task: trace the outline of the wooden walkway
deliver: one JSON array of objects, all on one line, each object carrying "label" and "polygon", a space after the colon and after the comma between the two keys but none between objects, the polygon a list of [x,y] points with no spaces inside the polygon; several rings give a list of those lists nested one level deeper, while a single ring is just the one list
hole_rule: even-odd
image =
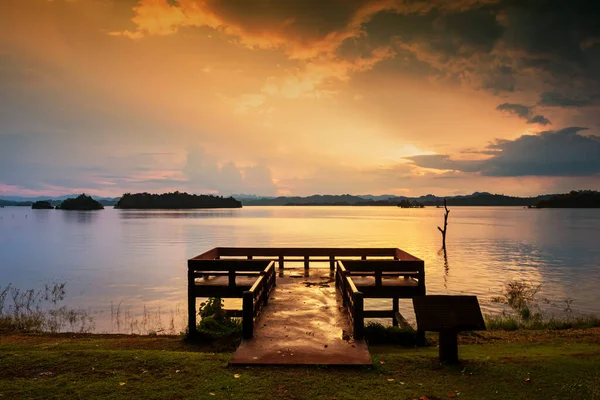
[{"label": "wooden walkway", "polygon": [[267,305],[263,307],[255,325],[253,339],[244,339],[229,363],[233,365],[281,364],[298,365],[372,365],[370,354],[364,340],[355,341],[350,339],[352,330],[335,287],[334,274],[327,269],[293,269],[287,268],[278,272],[277,285],[271,294]]}]

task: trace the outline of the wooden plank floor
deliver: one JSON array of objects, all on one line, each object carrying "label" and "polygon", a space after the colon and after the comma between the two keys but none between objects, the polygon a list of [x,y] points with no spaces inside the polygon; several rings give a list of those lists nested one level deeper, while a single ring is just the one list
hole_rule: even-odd
[{"label": "wooden plank floor", "polygon": [[244,340],[230,361],[231,365],[255,365],[259,364],[280,365],[372,365],[370,354],[364,341],[343,340],[343,331],[350,331],[348,318],[340,308],[341,304],[336,293],[334,278],[328,269],[309,269],[309,276],[305,276],[304,269],[287,269],[277,277],[277,285],[255,326],[254,339]]}]

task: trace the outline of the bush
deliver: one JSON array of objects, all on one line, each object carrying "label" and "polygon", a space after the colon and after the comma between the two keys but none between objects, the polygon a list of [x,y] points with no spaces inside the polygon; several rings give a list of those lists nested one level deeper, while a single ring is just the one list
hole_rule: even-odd
[{"label": "bush", "polygon": [[523,281],[510,281],[505,284],[502,294],[493,298],[491,302],[508,305],[510,312],[505,310],[499,315],[485,315],[487,329],[506,330],[529,329],[538,330],[583,329],[595,327],[600,327],[600,317],[585,315],[573,315],[571,305],[574,300],[570,298],[566,298],[559,302],[547,299],[542,299],[545,304],[556,307],[562,304],[565,315],[561,317],[555,316],[547,317],[540,309],[537,302],[536,296],[542,285],[536,285]]},{"label": "bush", "polygon": [[223,307],[223,303],[221,298],[210,298],[205,302],[201,303],[199,313],[201,319],[197,327],[198,337],[201,339],[211,341],[225,341],[240,342],[242,335],[242,326],[240,321],[227,316],[226,310]]}]

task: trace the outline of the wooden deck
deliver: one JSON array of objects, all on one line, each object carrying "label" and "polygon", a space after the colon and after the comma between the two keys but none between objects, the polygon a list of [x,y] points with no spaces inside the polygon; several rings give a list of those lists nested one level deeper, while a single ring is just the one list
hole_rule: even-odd
[{"label": "wooden deck", "polygon": [[278,275],[276,288],[271,294],[269,302],[257,319],[253,339],[244,339],[229,364],[236,365],[282,364],[291,365],[372,365],[370,354],[364,340],[355,341],[350,339],[351,326],[336,292],[334,277],[328,269],[311,269],[307,273],[302,269],[287,269]]},{"label": "wooden deck", "polygon": [[[390,318],[394,325],[407,324],[399,309],[399,299],[425,295],[425,273],[423,261],[397,248],[215,248],[188,260],[188,300],[189,334],[193,337],[196,333],[197,299],[209,297],[242,298],[242,310],[230,310],[229,316],[242,318],[244,340],[232,359],[231,364],[307,364],[330,365],[371,365],[371,359],[363,338],[365,318]],[[365,298],[388,298],[392,300],[392,310],[365,310],[364,302]],[[329,268],[310,268],[311,263],[325,263]],[[304,268],[289,269],[289,265],[299,265]]]}]

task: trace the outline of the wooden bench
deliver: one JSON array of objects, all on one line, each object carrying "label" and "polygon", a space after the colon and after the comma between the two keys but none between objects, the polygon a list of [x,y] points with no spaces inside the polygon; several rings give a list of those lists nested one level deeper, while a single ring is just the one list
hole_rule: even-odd
[{"label": "wooden bench", "polygon": [[390,298],[392,302],[392,310],[365,310],[363,305],[361,311],[355,308],[354,312],[359,311],[361,320],[365,318],[391,318],[393,325],[406,327],[410,326],[400,312],[399,303],[399,298],[412,298],[416,296],[423,296],[426,292],[425,284],[424,261],[416,259],[408,260],[338,260],[338,268],[342,274],[356,289],[361,299],[370,298]]},{"label": "wooden bench", "polygon": [[274,262],[266,260],[231,260],[209,259],[189,259],[188,264],[188,320],[190,336],[194,336],[196,332],[196,299],[213,297],[222,298],[242,298],[242,310],[227,310],[227,314],[232,317],[242,317],[243,328],[245,337],[252,337],[254,319],[268,300],[269,295],[276,283]]}]

